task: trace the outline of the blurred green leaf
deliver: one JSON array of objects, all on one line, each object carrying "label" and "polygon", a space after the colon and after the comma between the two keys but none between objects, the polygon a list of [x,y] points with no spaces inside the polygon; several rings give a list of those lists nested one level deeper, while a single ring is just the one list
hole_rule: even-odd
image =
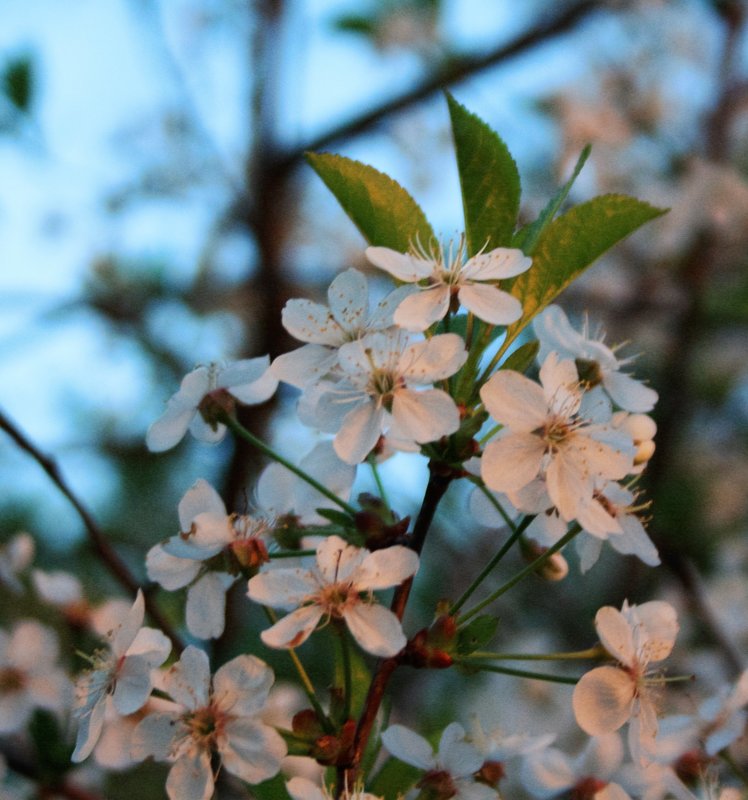
[{"label": "blurred green leaf", "polygon": [[33,714],[29,726],[29,732],[35,747],[37,755],[42,772],[49,777],[62,775],[73,767],[70,758],[74,749],[72,743],[68,743],[63,731],[56,717],[49,711],[41,709],[36,709]]},{"label": "blurred green leaf", "polygon": [[459,630],[457,644],[457,652],[462,655],[468,654],[488,644],[495,635],[499,620],[495,617],[490,615],[482,615],[477,617],[464,627]]},{"label": "blurred green leaf", "polygon": [[510,245],[518,214],[520,201],[520,179],[516,164],[505,143],[488,125],[447,94],[461,186],[468,255],[473,256],[485,246],[489,249]]},{"label": "blurred green leaf", "polygon": [[524,344],[512,352],[503,363],[501,368],[515,371],[523,373],[528,369],[535,359],[539,350],[539,340],[532,340]]},{"label": "blurred green leaf", "polygon": [[647,222],[665,213],[665,211],[631,197],[611,194],[597,197],[572,209],[562,216],[552,221],[545,229],[534,252],[532,267],[516,279],[511,290],[523,305],[523,317],[507,329],[510,337],[557,297],[561,292],[603,253]]},{"label": "blurred green leaf", "polygon": [[344,14],[335,19],[333,25],[334,29],[345,32],[361,34],[368,36],[372,35],[375,29],[375,25],[371,18],[362,15],[354,14]]},{"label": "blurred green leaf", "polygon": [[548,203],[536,220],[523,227],[514,237],[512,245],[517,248],[522,249],[525,254],[532,255],[542,233],[558,212],[566,199],[576,179],[580,173],[591,152],[591,145],[587,145],[581,152],[571,176],[567,182],[561,186]]},{"label": "blurred green leaf", "polygon": [[368,165],[338,155],[308,153],[307,160],[335,196],[345,211],[370,245],[388,247],[399,252],[408,252],[412,243],[419,241],[427,246],[436,237],[423,212],[409,193],[390,177]]},{"label": "blurred green leaf", "polygon": [[34,69],[32,59],[27,56],[19,56],[8,61],[2,71],[2,88],[3,92],[16,109],[25,113],[29,112],[32,104],[34,91]]}]

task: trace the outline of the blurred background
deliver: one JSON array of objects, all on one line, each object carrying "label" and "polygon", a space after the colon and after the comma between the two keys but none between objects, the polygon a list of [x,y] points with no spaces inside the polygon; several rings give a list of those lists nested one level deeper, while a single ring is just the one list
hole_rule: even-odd
[{"label": "blurred background", "polygon": [[[570,170],[584,144],[593,144],[592,155],[571,195],[576,203],[605,192],[626,192],[672,211],[619,246],[560,299],[570,316],[604,326],[608,344],[628,342],[621,354],[639,357],[631,370],[659,390],[657,451],[644,482],[652,505],[649,529],[664,564],[653,571],[623,556],[606,557],[587,575],[556,584],[531,583],[501,615],[505,634],[547,629],[549,614],[565,644],[589,646],[593,613],[600,604],[668,597],[690,616],[685,644],[704,652],[716,676],[732,674],[748,653],[748,72],[747,6],[742,0],[314,0],[35,0],[2,0],[0,18],[0,407],[49,456],[134,572],[142,578],[144,552],[177,529],[176,504],[198,476],[212,481],[233,509],[247,509],[262,460],[230,441],[209,448],[188,440],[166,455],[147,454],[143,435],[183,376],[199,362],[285,352],[296,345],[280,327],[280,310],[289,297],[321,297],[333,276],[347,266],[366,270],[363,240],[303,158],[304,151],[333,151],[364,161],[393,176],[417,198],[438,232],[448,239],[463,228],[444,88],[498,131],[516,157],[523,181],[523,215],[531,220]],[[5,435],[0,440],[0,538],[27,530],[38,539],[37,565],[70,569],[86,579],[92,597],[104,597],[118,586],[92,556],[80,519],[35,462]],[[498,533],[467,521],[464,492],[454,487],[426,563],[434,580],[422,586],[412,625],[427,624],[435,600],[458,592],[473,569],[463,555],[466,540],[479,564],[496,549]],[[264,407],[247,409],[244,422],[296,458],[315,442],[293,419],[295,393],[289,389]],[[384,479],[398,478],[392,500],[403,516],[418,510],[424,466],[397,459],[383,467]],[[235,620],[215,649],[224,659],[242,647],[243,629]],[[454,570],[458,553],[467,573]],[[450,718],[448,704],[433,714]]]}]

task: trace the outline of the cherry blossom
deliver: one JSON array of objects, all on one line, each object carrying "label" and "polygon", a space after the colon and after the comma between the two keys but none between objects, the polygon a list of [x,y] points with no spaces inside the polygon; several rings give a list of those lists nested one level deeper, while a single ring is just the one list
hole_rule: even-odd
[{"label": "cherry blossom", "polygon": [[10,633],[0,630],[0,734],[9,734],[23,730],[36,707],[59,712],[68,704],[71,686],[68,677],[58,664],[59,648],[57,637],[54,631],[34,620],[22,620],[15,625]]},{"label": "cherry blossom", "polygon": [[578,725],[589,734],[595,736],[613,732],[629,721],[629,747],[635,762],[641,763],[649,759],[654,750],[658,726],[656,689],[660,681],[648,671],[651,663],[662,661],[670,654],[679,628],[675,609],[665,601],[651,601],[638,606],[625,603],[620,611],[610,606],[603,607],[596,613],[595,626],[601,642],[605,648],[617,661],[618,665],[598,667],[585,674],[576,685],[573,696],[573,706]]},{"label": "cherry blossom", "polygon": [[[200,639],[216,638],[223,633],[225,621],[225,597],[227,589],[237,580],[242,569],[256,569],[267,560],[267,542],[272,524],[265,518],[246,515],[228,515],[225,505],[216,491],[207,481],[200,479],[185,494],[178,506],[181,533],[154,547],[147,553],[146,564],[149,577],[168,590],[175,590],[189,585],[185,612],[188,631]],[[226,555],[224,569],[209,569],[205,564],[222,552]]]},{"label": "cherry blossom", "polygon": [[647,412],[653,408],[659,397],[656,392],[620,370],[631,360],[619,360],[611,349],[600,340],[590,338],[586,329],[581,334],[574,330],[560,306],[550,305],[532,323],[540,344],[539,359],[544,360],[550,352],[555,352],[562,358],[574,359],[581,378],[591,392],[603,390],[622,409],[633,412]]},{"label": "cherry blossom", "polygon": [[31,535],[25,532],[19,532],[0,548],[0,583],[16,594],[22,592],[23,588],[20,576],[30,565],[33,561],[35,553],[35,543]]},{"label": "cherry blossom", "polygon": [[92,668],[81,675],[76,684],[76,707],[75,714],[78,719],[78,728],[76,746],[71,760],[79,763],[89,755],[99,740],[105,717],[107,698],[111,696],[113,706],[122,716],[134,713],[144,706],[148,699],[153,685],[152,671],[166,660],[171,649],[169,641],[163,633],[155,629],[142,626],[144,615],[144,598],[140,590],[132,607],[128,613],[108,635],[108,647],[96,652],[91,658]]},{"label": "cherry blossom", "polygon": [[166,783],[166,790],[170,800],[208,800],[213,795],[215,779],[211,764],[212,755],[218,755],[222,768],[251,784],[257,784],[276,775],[287,750],[285,742],[275,729],[264,723],[260,717],[274,679],[273,671],[261,660],[251,655],[239,655],[219,668],[212,679],[207,654],[193,646],[187,646],[179,659],[164,675],[164,689],[175,702],[170,710],[151,714],[139,723],[132,736],[132,755],[138,761],[152,755],[156,760],[173,762]]},{"label": "cherry blossom", "polygon": [[394,320],[397,325],[410,331],[423,331],[446,316],[455,294],[461,305],[480,319],[493,325],[508,325],[522,316],[522,306],[515,297],[497,288],[496,281],[520,275],[531,266],[532,260],[517,249],[499,248],[480,253],[464,261],[464,239],[456,247],[450,245],[446,252],[443,247],[427,252],[420,250],[409,253],[400,253],[385,247],[368,247],[365,253],[370,262],[404,282],[418,284],[422,281],[428,281],[427,285],[419,286],[420,291],[404,299],[395,311]]},{"label": "cherry blossom", "polygon": [[568,794],[580,800],[630,800],[628,793],[617,783],[611,780],[623,761],[623,745],[617,733],[611,733],[590,739],[584,750],[575,758],[571,758],[557,748],[550,747],[529,754],[523,763],[521,775],[523,785],[532,796],[542,800]]},{"label": "cherry blossom", "polygon": [[308,638],[322,620],[342,619],[359,645],[370,654],[381,656],[394,656],[405,646],[406,642],[399,620],[391,611],[374,602],[371,592],[396,586],[416,573],[419,557],[406,547],[394,546],[372,552],[349,544],[338,536],[329,536],[317,547],[316,566],[309,570],[279,568],[256,575],[249,581],[248,592],[250,599],[268,606],[294,610],[261,634],[262,642],[273,648],[290,648],[298,646]]},{"label": "cherry blossom", "polygon": [[630,436],[603,423],[595,423],[579,415],[582,394],[575,365],[571,360],[559,360],[555,353],[550,353],[540,369],[540,386],[520,373],[509,370],[498,371],[480,390],[481,398],[492,417],[506,428],[484,450],[481,465],[481,474],[487,486],[498,492],[517,492],[539,477],[544,478],[551,501],[566,521],[577,518],[591,500],[597,484],[605,480],[622,478],[630,472],[633,464],[634,448]]},{"label": "cherry blossom", "polygon": [[278,379],[300,388],[321,378],[336,367],[339,347],[371,333],[384,331],[394,326],[393,315],[400,302],[416,290],[409,286],[398,287],[379,302],[373,312],[369,314],[369,293],[366,276],[354,269],[349,269],[336,276],[328,289],[328,307],[302,298],[287,301],[282,313],[282,322],[287,331],[298,340],[308,343],[302,347],[274,359],[271,370]]},{"label": "cherry blossom", "polygon": [[386,430],[393,438],[422,443],[433,441],[457,431],[460,421],[458,409],[450,396],[441,389],[414,390],[413,386],[427,386],[453,375],[464,363],[467,357],[463,340],[455,334],[443,334],[424,341],[411,343],[408,335],[402,331],[371,334],[342,346],[338,352],[343,378],[318,395],[304,422],[316,424],[323,430],[338,430],[334,443],[335,451],[344,462],[351,464],[362,462]]},{"label": "cherry blossom", "polygon": [[434,754],[431,746],[424,738],[402,725],[392,725],[381,734],[382,742],[389,752],[399,760],[426,771],[417,785],[422,788],[433,789],[435,796],[453,798],[457,800],[497,800],[499,793],[484,782],[476,782],[476,775],[484,764],[484,756],[470,741],[461,725],[455,722],[446,727],[440,739],[438,753]]},{"label": "cherry blossom", "polygon": [[210,397],[215,404],[227,410],[232,409],[236,400],[251,405],[262,403],[269,399],[276,390],[278,382],[269,370],[269,360],[267,356],[223,364],[216,363],[200,366],[186,375],[181,383],[179,391],[168,400],[166,412],[148,428],[146,439],[147,448],[154,452],[166,451],[179,443],[188,430],[200,441],[211,443],[219,442],[224,436],[226,429],[223,424],[205,419],[200,410],[206,398]]}]

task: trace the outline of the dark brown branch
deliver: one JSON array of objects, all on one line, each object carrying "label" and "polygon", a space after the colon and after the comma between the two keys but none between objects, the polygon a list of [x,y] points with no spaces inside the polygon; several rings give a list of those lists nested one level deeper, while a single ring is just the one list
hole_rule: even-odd
[{"label": "dark brown branch", "polygon": [[582,0],[559,13],[547,18],[509,42],[480,55],[456,57],[442,67],[438,68],[419,85],[408,91],[375,107],[363,114],[335,127],[298,147],[277,155],[275,160],[276,168],[284,171],[299,162],[307,151],[318,151],[335,142],[355,136],[369,129],[386,117],[410,107],[428,98],[437,92],[461,82],[488,68],[492,67],[519,55],[532,48],[565,33],[590,13],[600,9],[600,3],[595,0]]},{"label": "dark brown branch", "polygon": [[[52,481],[73,506],[84,525],[90,543],[95,553],[106,566],[115,579],[131,594],[135,594],[141,587],[126,565],[112,547],[107,538],[88,510],[68,485],[55,461],[40,451],[31,440],[0,410],[0,428],[6,432],[19,448],[26,452],[37,462]],[[146,609],[153,620],[170,640],[177,651],[181,651],[184,646],[180,638],[153,600],[149,593],[144,591]]]}]

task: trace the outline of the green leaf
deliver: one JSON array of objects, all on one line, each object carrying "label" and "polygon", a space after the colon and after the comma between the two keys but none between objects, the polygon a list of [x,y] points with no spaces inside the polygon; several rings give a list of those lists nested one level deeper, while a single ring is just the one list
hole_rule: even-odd
[{"label": "green leaf", "polygon": [[523,373],[528,369],[535,359],[539,350],[539,340],[532,340],[520,346],[509,355],[502,364],[501,368],[515,371]]},{"label": "green leaf", "polygon": [[486,645],[494,637],[499,621],[496,617],[489,615],[481,615],[472,620],[469,624],[459,630],[457,644],[457,652],[462,655],[468,654]]},{"label": "green leaf", "polygon": [[512,245],[522,250],[527,255],[532,255],[542,233],[558,212],[565,201],[576,179],[580,173],[591,152],[591,145],[588,144],[581,152],[571,176],[567,182],[561,186],[548,203],[536,220],[523,227],[514,237]]},{"label": "green leaf", "polygon": [[523,305],[523,317],[507,329],[510,339],[538,313],[549,304],[575,279],[603,253],[647,222],[665,213],[664,209],[657,208],[631,197],[620,195],[603,195],[575,207],[562,216],[552,221],[545,229],[534,252],[532,267],[515,280],[511,292]]},{"label": "green leaf", "polygon": [[485,246],[489,249],[510,245],[518,214],[520,201],[520,179],[516,164],[504,142],[488,125],[447,94],[460,179],[464,212],[468,255],[473,256]]},{"label": "green leaf", "polygon": [[408,192],[390,177],[368,165],[337,155],[324,153],[318,154],[308,153],[306,157],[309,163],[333,193],[345,211],[370,245],[388,247],[399,252],[407,252],[413,243],[419,241],[427,248],[436,237],[422,210]]},{"label": "green leaf", "polygon": [[341,527],[346,528],[351,528],[355,526],[355,522],[349,515],[344,512],[331,508],[320,507],[315,509],[316,513],[320,516]]},{"label": "green leaf", "polygon": [[30,110],[33,96],[34,80],[33,62],[28,56],[22,56],[10,60],[5,66],[2,72],[2,89],[7,98],[19,111],[26,112]]},{"label": "green leaf", "polygon": [[[347,630],[341,634],[348,637],[347,647],[350,661],[352,696],[350,702],[351,716],[357,720],[362,711],[371,681],[371,672],[360,649],[351,639]],[[335,662],[333,685],[342,692],[344,685],[344,668],[343,659],[339,655]]]},{"label": "green leaf", "polygon": [[398,797],[405,794],[418,780],[421,776],[423,771],[411,765],[405,763],[394,758],[390,758],[386,761],[373,780],[368,788],[370,792],[377,796],[389,799]]}]

